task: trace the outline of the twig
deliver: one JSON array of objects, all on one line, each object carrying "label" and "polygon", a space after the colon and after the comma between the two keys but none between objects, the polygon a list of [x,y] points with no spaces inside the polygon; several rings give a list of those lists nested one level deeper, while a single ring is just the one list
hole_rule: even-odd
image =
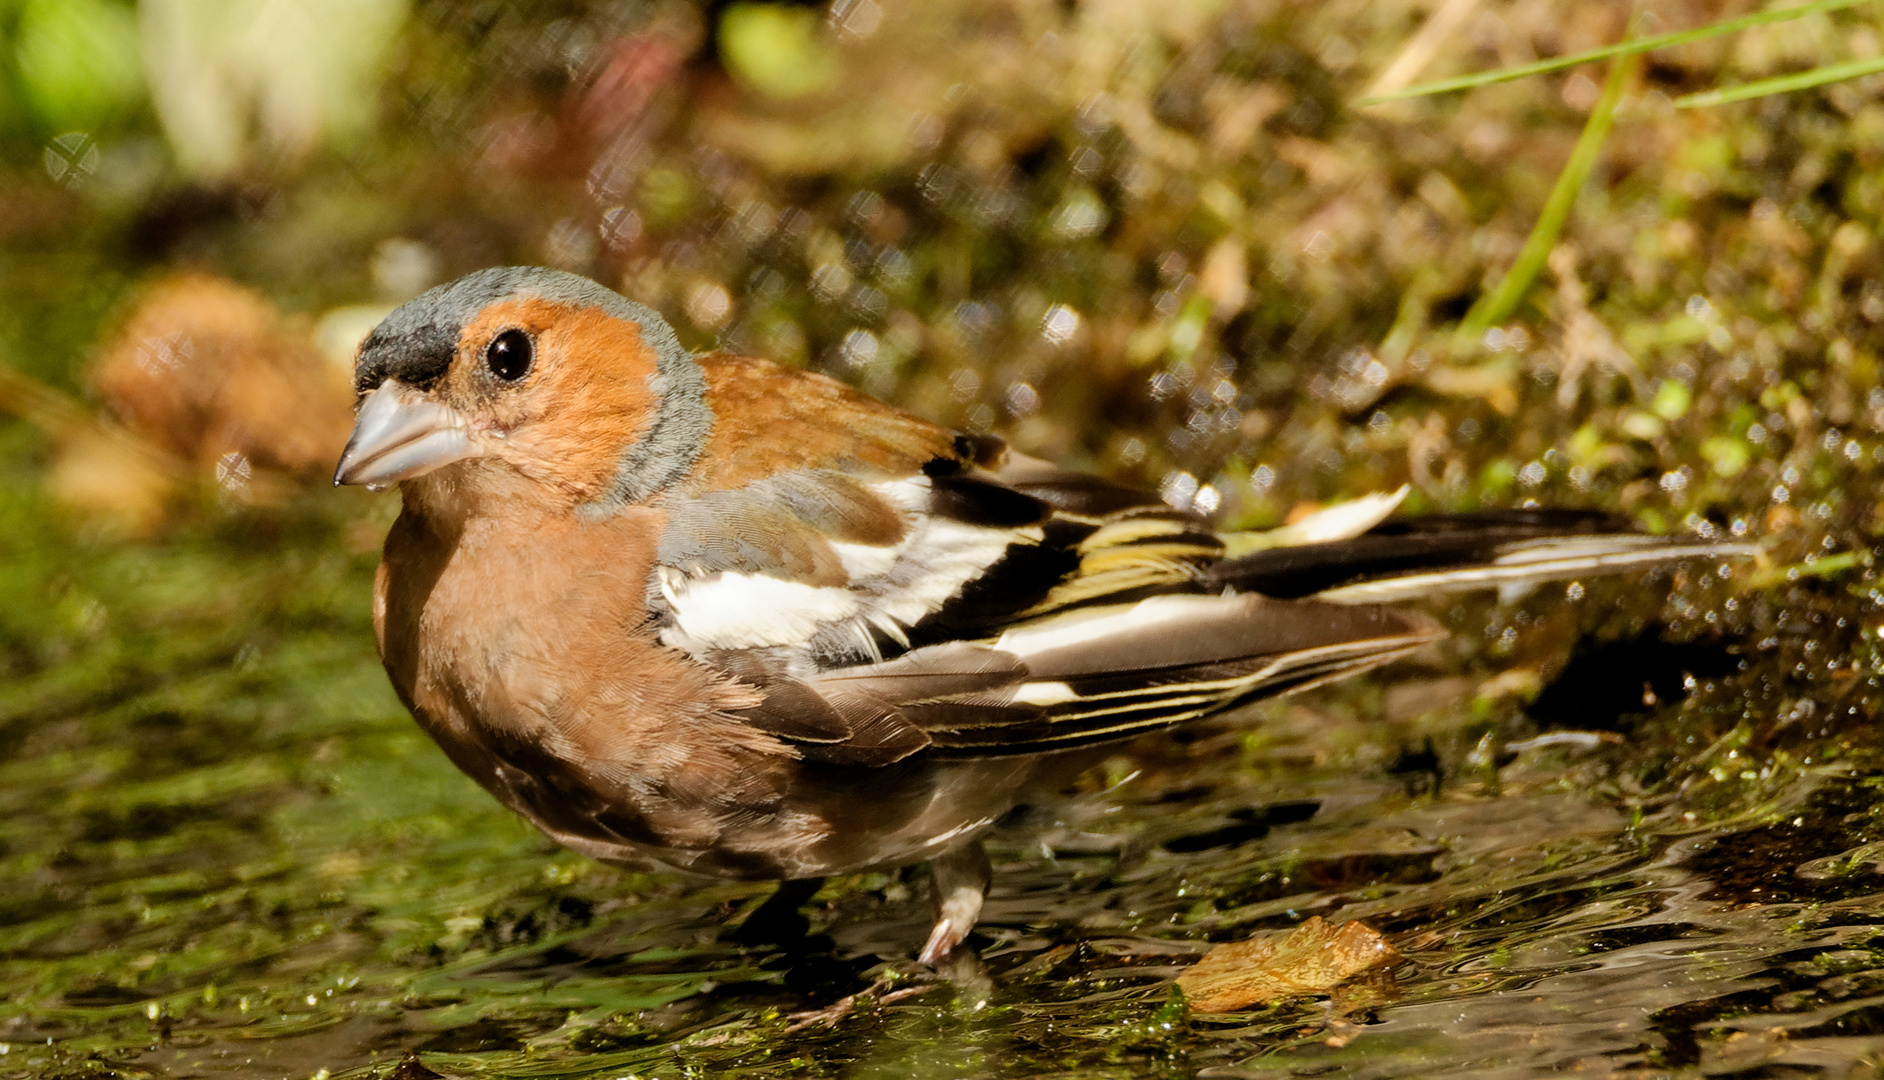
[{"label": "twig", "polygon": [[1371,85],[1360,105],[1376,104],[1400,92],[1429,65],[1443,43],[1457,33],[1479,6],[1480,0],[1444,0]]},{"label": "twig", "polygon": [[57,440],[68,444],[88,440],[110,447],[112,451],[126,455],[170,481],[183,484],[193,483],[196,478],[189,466],[116,424],[98,417],[75,398],[0,362],[0,412],[11,413]]}]

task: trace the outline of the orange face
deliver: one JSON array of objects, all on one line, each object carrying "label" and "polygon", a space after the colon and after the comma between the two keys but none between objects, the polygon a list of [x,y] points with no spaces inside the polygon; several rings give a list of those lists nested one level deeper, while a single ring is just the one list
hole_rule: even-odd
[{"label": "orange face", "polygon": [[484,309],[463,331],[456,360],[433,394],[469,419],[485,449],[482,457],[509,467],[538,483],[550,485],[580,503],[600,497],[611,485],[624,450],[645,434],[660,404],[650,378],[656,371],[656,354],[642,341],[641,328],[594,308],[573,308],[532,297],[499,302]]},{"label": "orange face", "polygon": [[542,282],[538,290],[517,285],[510,295],[491,296],[458,283],[420,298],[391,315],[362,346],[356,365],[363,394],[355,431],[336,473],[336,482],[377,486],[418,481],[420,494],[516,498],[571,509],[618,506],[637,499],[690,462],[711,420],[700,400],[700,371],[654,314],[570,276],[535,270],[526,281]]}]

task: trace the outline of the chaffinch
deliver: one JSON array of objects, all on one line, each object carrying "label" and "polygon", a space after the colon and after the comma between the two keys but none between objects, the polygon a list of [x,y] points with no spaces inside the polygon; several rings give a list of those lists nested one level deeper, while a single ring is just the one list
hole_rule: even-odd
[{"label": "chaffinch", "polygon": [[580,276],[539,268],[485,269],[424,294],[394,312],[362,342],[356,359],[357,421],[335,483],[401,487],[404,508],[387,538],[372,608],[381,656],[401,700],[462,771],[559,842],[603,861],[786,882],[931,861],[939,915],[920,957],[932,963],[958,946],[976,922],[989,876],[978,838],[1008,810],[1093,763],[1122,739],[1379,666],[1440,636],[1431,620],[1384,603],[1450,589],[1560,579],[1724,552],[1723,547],[1616,532],[1602,515],[1544,511],[1382,522],[1396,499],[1362,500],[1285,538],[1220,533],[1153,496],[1012,452],[994,437],[958,435],[814,373],[751,358],[688,354],[660,315]]}]

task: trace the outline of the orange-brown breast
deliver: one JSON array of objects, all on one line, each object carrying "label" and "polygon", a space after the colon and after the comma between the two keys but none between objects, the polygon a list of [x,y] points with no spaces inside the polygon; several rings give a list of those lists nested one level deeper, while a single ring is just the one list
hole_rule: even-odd
[{"label": "orange-brown breast", "polygon": [[558,515],[527,524],[474,519],[453,529],[407,513],[390,533],[376,591],[375,616],[384,663],[402,699],[458,766],[502,797],[491,758],[495,744],[525,740],[607,787],[636,773],[688,788],[739,790],[742,758],[788,754],[774,739],[726,717],[725,712],[757,703],[753,693],[654,639],[644,624],[646,585],[663,514],[638,507],[600,524],[583,525]]}]

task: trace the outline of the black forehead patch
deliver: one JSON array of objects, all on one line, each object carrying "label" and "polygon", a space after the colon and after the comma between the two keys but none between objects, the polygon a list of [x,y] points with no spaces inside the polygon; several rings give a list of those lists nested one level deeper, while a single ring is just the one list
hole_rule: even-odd
[{"label": "black forehead patch", "polygon": [[424,293],[391,312],[362,342],[355,364],[355,391],[365,395],[389,378],[425,390],[435,385],[448,372],[464,329],[485,308],[498,301],[529,296],[573,306],[600,308],[615,318],[639,324],[643,340],[669,365],[688,356],[670,327],[658,313],[580,275],[538,267],[500,267],[478,271]]},{"label": "black forehead patch", "polygon": [[383,323],[364,340],[354,366],[356,393],[367,394],[390,378],[422,390],[430,390],[446,374],[455,355],[459,335],[457,331],[432,324],[420,325],[405,332],[388,334]]}]

